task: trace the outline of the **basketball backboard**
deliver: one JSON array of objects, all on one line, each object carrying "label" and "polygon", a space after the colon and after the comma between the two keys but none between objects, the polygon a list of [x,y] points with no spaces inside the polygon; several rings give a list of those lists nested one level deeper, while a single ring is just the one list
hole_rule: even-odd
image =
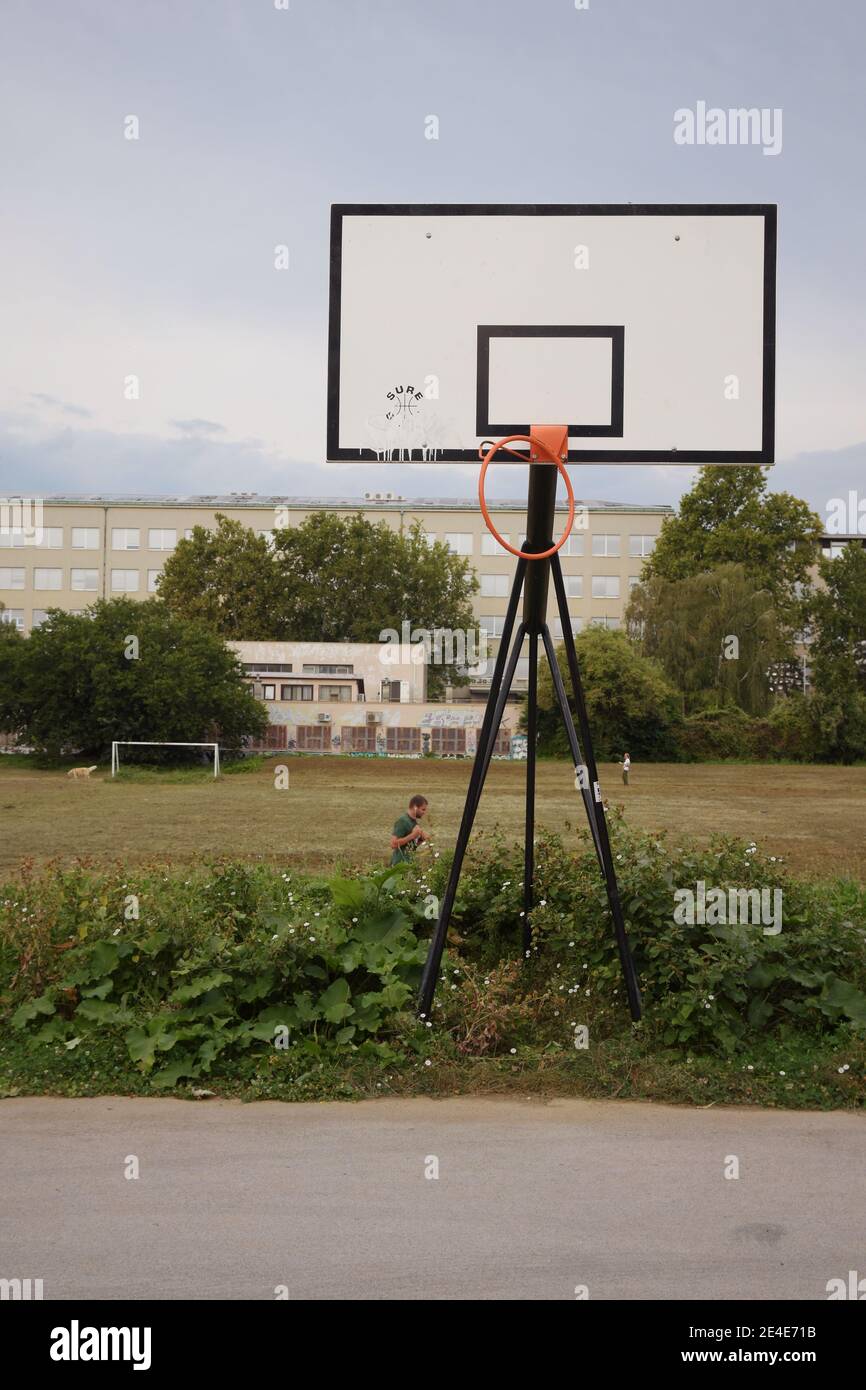
[{"label": "basketball backboard", "polygon": [[329,461],[476,462],[480,443],[542,424],[568,424],[570,462],[767,464],[773,461],[774,417],[776,208],[762,205],[335,205],[332,209],[327,453]]}]

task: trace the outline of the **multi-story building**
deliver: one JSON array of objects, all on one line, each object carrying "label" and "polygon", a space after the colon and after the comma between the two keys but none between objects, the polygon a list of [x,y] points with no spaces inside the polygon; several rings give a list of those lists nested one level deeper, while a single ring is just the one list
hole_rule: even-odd
[{"label": "multi-story building", "polygon": [[[261,747],[264,751],[412,757],[426,755],[461,757],[474,754],[485,708],[480,704],[455,705],[427,701],[424,650],[419,644],[254,642],[229,642],[237,654],[254,693],[266,706],[269,724]],[[503,715],[494,750],[494,757],[518,756],[524,741],[518,733],[519,710],[513,706]]]},{"label": "multi-story building", "polygon": [[[218,513],[239,521],[261,534],[298,524],[314,512],[362,513],[370,520],[405,530],[417,522],[430,540],[439,540],[472,563],[480,584],[473,602],[477,624],[488,633],[488,649],[496,654],[515,561],[488,532],[474,500],[407,499],[388,493],[367,494],[362,500],[323,498],[264,497],[240,493],[207,497],[52,497],[43,499],[36,545],[23,530],[0,525],[0,604],[4,605],[3,617],[27,633],[40,624],[50,607],[80,612],[96,599],[121,595],[143,598],[155,593],[163,564],[180,539],[190,536],[193,526],[214,527]],[[579,503],[574,531],[560,552],[574,632],[591,623],[614,628],[621,624],[630,591],[671,507],[589,501]],[[526,503],[502,501],[489,506],[495,526],[511,544],[521,543]],[[552,605],[549,616],[554,636],[561,637],[561,623]],[[517,688],[525,685],[526,659],[517,669]],[[557,513],[559,523],[564,524],[564,504]]]}]

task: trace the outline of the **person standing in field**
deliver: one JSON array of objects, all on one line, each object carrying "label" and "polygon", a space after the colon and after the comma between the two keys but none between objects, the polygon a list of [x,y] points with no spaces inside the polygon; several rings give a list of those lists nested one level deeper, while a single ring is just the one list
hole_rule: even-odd
[{"label": "person standing in field", "polygon": [[408,862],[421,843],[430,840],[430,836],[422,829],[420,822],[428,809],[428,799],[420,795],[415,795],[410,800],[407,812],[400,816],[394,826],[390,842],[392,851],[391,864]]},{"label": "person standing in field", "polygon": [[629,782],[629,774],[631,763],[629,752],[625,752],[623,756],[622,767],[622,776],[624,785],[628,786]]}]

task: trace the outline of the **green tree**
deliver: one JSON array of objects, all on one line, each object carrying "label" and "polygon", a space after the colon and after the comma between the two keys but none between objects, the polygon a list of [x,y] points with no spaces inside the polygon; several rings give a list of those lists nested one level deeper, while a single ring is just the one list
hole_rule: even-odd
[{"label": "green tree", "polygon": [[837,559],[821,559],[819,573],[824,586],[814,589],[809,602],[809,616],[814,630],[811,657],[814,694],[811,706],[818,757],[849,762],[866,757],[866,548],[849,542]]},{"label": "green tree", "polygon": [[16,626],[2,619],[4,605],[0,604],[0,733],[17,734],[21,731],[23,714],[21,704],[21,663],[26,643]]},{"label": "green tree", "polygon": [[157,595],[177,617],[201,622],[213,632],[228,640],[267,640],[278,635],[275,627],[285,606],[284,584],[267,539],[237,521],[218,515],[216,531],[196,525],[190,538],[181,540],[166,562],[158,581]]},{"label": "green tree", "polygon": [[665,519],[659,539],[643,570],[644,578],[652,575],[675,582],[730,563],[741,564],[747,576],[771,595],[783,618],[794,620],[800,586],[808,581],[809,571],[818,559],[818,541],[823,529],[820,518],[803,501],[787,493],[768,493],[765,469],[754,467],[702,466],[692,489],[682,497],[677,516]]},{"label": "green tree", "polygon": [[267,715],[244,681],[239,661],[220,639],[200,623],[176,618],[159,601],[101,600],[80,615],[51,610],[46,621],[25,640],[16,656],[20,721],[26,741],[55,755],[65,746],[90,752],[102,752],[113,740],[169,740],[195,742],[217,737],[228,746],[238,746],[246,735],[262,735]]},{"label": "green tree", "polygon": [[[413,631],[442,629],[461,634],[475,628],[470,599],[478,585],[468,560],[452,555],[444,543],[428,544],[419,524],[402,533],[381,522],[374,524],[360,514],[346,516],[317,511],[296,527],[276,529],[270,544],[238,523],[219,516],[215,533],[196,527],[191,540],[179,542],[164,569],[158,592],[173,613],[201,619],[227,639],[269,638],[273,640],[377,642],[383,630],[399,631],[406,620]],[[446,684],[464,682],[456,661],[430,667],[427,686],[434,698]]]},{"label": "green tree", "polygon": [[[641,655],[624,633],[591,626],[576,636],[575,641],[595,750],[598,758],[620,757],[625,750],[637,758],[666,758],[675,754],[674,728],[677,718],[677,696],[656,663]],[[539,670],[539,749],[550,754],[568,755],[568,747],[554,693],[552,677],[545,661]],[[570,680],[564,646],[560,643],[555,651],[566,690],[570,692]]]},{"label": "green tree", "polygon": [[766,712],[772,701],[767,668],[791,655],[791,643],[780,623],[772,594],[749,578],[743,565],[728,564],[674,581],[652,574],[633,590],[626,616],[628,629],[644,654],[657,660],[669,681],[679,690],[683,715],[711,706],[735,705],[752,715]]}]

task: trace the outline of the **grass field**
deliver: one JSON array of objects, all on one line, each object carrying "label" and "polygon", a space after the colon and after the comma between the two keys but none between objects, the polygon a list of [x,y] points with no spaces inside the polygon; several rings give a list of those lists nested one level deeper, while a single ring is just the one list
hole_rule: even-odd
[{"label": "grass field", "polygon": [[[173,779],[171,774],[139,773],[113,782],[104,768],[82,783],[68,780],[64,771],[40,771],[0,757],[0,866],[6,870],[26,859],[92,857],[101,861],[194,861],[209,855],[258,856],[300,868],[384,862],[391,826],[412,793],[420,791],[430,798],[434,847],[452,847],[471,770],[470,762],[296,757],[288,760],[289,788],[275,790],[273,763],[214,782],[205,770]],[[694,837],[704,844],[714,832],[754,838],[769,853],[784,856],[793,870],[819,879],[842,875],[866,880],[866,768],[717,764],[646,764],[633,769],[630,787],[624,788],[616,765],[601,766],[602,787],[610,804],[624,806],[626,819],[638,827]],[[508,837],[522,837],[525,765],[498,761],[492,765],[476,825],[488,828],[498,825]],[[538,764],[537,824],[563,832],[566,823],[584,825],[583,809],[569,764],[545,761]]]}]

